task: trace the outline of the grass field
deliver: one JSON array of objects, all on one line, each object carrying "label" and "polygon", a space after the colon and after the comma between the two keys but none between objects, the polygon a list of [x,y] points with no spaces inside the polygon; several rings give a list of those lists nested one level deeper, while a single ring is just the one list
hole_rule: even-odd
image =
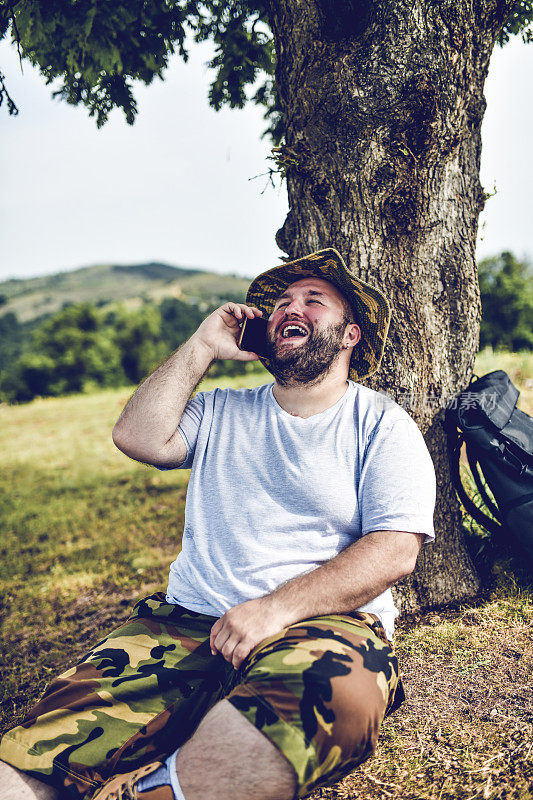
[{"label": "grass field", "polygon": [[[78,658],[105,631],[125,618],[135,598],[164,588],[169,564],[179,548],[188,473],[179,471],[160,472],[128,460],[112,445],[111,430],[130,393],[124,389],[56,399],[40,400],[17,407],[0,406],[1,526],[0,619],[2,623],[2,731],[19,720],[53,675]],[[396,643],[409,699],[400,711],[386,721],[375,757],[343,782],[316,795],[321,797],[432,800],[511,798],[521,800],[532,797],[533,700],[532,593],[504,572],[499,572],[490,595],[468,606],[423,614],[400,623]],[[503,367],[522,391],[520,408],[533,415],[533,355],[483,353],[477,359],[476,374]],[[270,380],[268,373],[247,376],[248,385],[256,385]],[[200,388],[213,388],[214,381]]]}]

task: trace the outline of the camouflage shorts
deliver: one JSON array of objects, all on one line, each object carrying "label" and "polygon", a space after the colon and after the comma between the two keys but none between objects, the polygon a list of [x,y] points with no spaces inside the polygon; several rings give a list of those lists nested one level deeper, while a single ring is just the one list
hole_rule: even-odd
[{"label": "camouflage shorts", "polygon": [[95,646],[82,660],[51,683],[42,699],[31,711],[23,723],[6,734],[0,745],[0,759],[59,789],[66,798],[89,797],[111,774],[124,772],[167,755],[189,738],[208,709],[224,697],[283,753],[296,771],[299,798],[346,775],[373,753],[382,720],[402,703],[404,696],[395,655],[376,616],[359,612],[310,618],[294,624],[259,643],[236,671],[220,654],[211,655],[208,636],[216,618],[166,603],[162,592],[138,601],[128,621]]}]

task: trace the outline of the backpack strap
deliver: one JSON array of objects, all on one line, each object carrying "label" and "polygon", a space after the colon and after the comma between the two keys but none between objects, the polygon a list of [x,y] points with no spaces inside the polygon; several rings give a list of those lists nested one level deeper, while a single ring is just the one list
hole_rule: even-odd
[{"label": "backpack strap", "polygon": [[502,515],[497,507],[489,496],[483,483],[479,471],[479,462],[474,450],[470,442],[466,442],[466,450],[467,460],[477,488],[482,498],[490,512],[500,524],[503,523]]},{"label": "backpack strap", "polygon": [[[467,511],[479,524],[500,540],[502,533],[502,526],[497,522],[482,512],[473,502],[465,490],[460,477],[460,451],[465,438],[463,433],[458,431],[450,413],[446,412],[444,421],[442,424],[447,434],[448,446],[448,454],[450,470],[452,481],[462,503]],[[472,464],[469,458],[469,466],[475,465],[474,478],[477,471],[477,462],[474,458]]]}]

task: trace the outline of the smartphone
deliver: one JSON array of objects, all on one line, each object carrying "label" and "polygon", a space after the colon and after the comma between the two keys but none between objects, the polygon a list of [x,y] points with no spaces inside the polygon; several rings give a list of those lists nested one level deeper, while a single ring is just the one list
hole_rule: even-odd
[{"label": "smartphone", "polygon": [[259,316],[252,319],[245,317],[237,344],[241,350],[253,352],[260,356],[268,356],[269,347],[267,341],[266,333],[268,321]]}]

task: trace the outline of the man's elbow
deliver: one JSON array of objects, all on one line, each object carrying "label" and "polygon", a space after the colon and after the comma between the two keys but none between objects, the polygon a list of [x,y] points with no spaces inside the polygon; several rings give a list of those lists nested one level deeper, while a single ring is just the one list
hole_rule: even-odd
[{"label": "man's elbow", "polygon": [[401,572],[400,579],[405,578],[412,574],[416,567],[418,557],[425,535],[426,534],[413,534],[413,540],[412,545],[408,550],[403,553]]},{"label": "man's elbow", "polygon": [[120,426],[120,422],[117,422],[114,427],[112,433],[112,439],[114,444],[119,450],[123,451],[124,444],[123,443],[123,433]]},{"label": "man's elbow", "polygon": [[[152,443],[148,437],[139,435],[134,431],[128,430],[126,426],[121,424],[120,419],[115,425],[112,432],[112,440],[116,447],[124,454],[133,460],[138,461],[144,464],[152,464],[156,465],[168,463],[168,458],[166,453],[163,448],[156,448]],[[181,461],[185,460],[186,452]]]},{"label": "man's elbow", "polygon": [[400,580],[406,578],[413,573],[417,562],[417,557],[413,558],[410,558],[404,561],[400,570],[399,569],[400,574],[397,580]]},{"label": "man's elbow", "polygon": [[138,460],[138,448],[136,448],[135,443],[130,435],[124,430],[124,426],[120,424],[120,419],[115,425],[112,432],[112,439],[115,446],[123,453],[129,457]]}]

